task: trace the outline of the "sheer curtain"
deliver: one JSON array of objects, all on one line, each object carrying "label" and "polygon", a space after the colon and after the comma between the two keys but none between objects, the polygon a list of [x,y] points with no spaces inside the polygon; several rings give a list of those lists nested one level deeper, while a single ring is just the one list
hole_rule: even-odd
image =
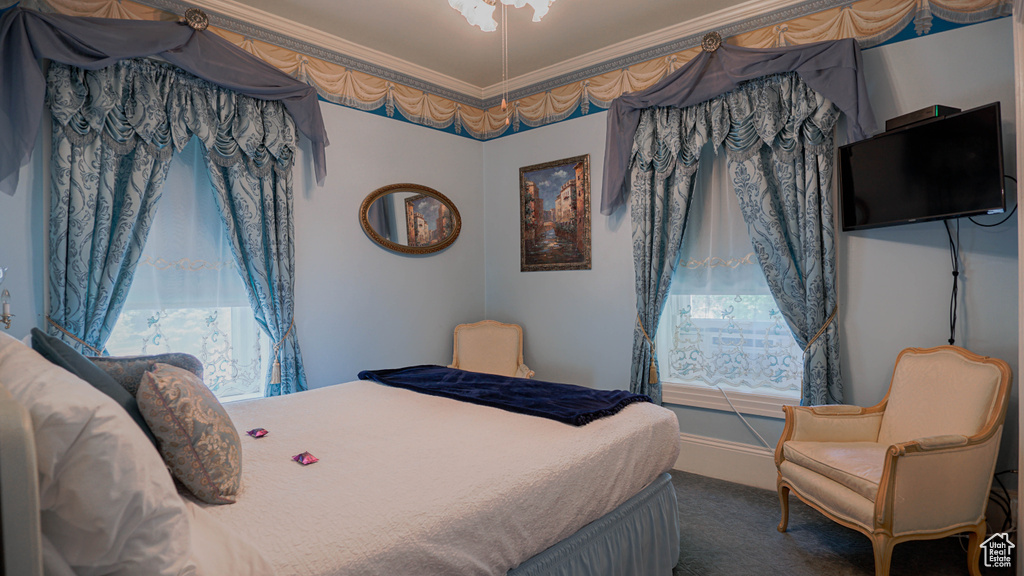
[{"label": "sheer curtain", "polygon": [[269,341],[255,320],[216,206],[203,152],[194,138],[173,158],[164,186],[164,193],[120,318],[107,344],[107,351],[115,355],[129,355],[180,352],[192,354],[203,362],[205,384],[221,399],[239,399],[262,395],[269,356]]}]

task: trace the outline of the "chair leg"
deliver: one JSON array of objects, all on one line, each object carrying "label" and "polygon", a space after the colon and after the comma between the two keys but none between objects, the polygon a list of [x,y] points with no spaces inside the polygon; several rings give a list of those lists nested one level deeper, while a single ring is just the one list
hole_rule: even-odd
[{"label": "chair leg", "polygon": [[786,532],[788,526],[789,506],[789,498],[790,487],[779,483],[778,487],[778,491],[781,507],[781,519],[777,528],[779,532]]},{"label": "chair leg", "polygon": [[886,534],[875,534],[871,536],[874,555],[875,565],[875,576],[889,576],[890,565],[892,552],[894,545],[890,536]]},{"label": "chair leg", "polygon": [[970,576],[981,576],[979,564],[981,553],[981,544],[985,537],[986,533],[986,527],[985,522],[981,522],[970,534],[968,545],[968,565]]}]

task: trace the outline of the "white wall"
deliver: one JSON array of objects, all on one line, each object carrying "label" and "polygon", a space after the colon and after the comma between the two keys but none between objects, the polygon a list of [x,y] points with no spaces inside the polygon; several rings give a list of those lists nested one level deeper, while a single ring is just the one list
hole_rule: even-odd
[{"label": "white wall", "polygon": [[[487,316],[523,324],[526,338],[526,361],[537,373],[537,378],[579,383],[600,388],[628,387],[635,303],[628,209],[621,209],[610,218],[593,211],[593,271],[519,273],[518,167],[585,153],[591,155],[593,206],[599,207],[606,113],[600,113],[489,142],[485,148]],[[865,405],[877,403],[887,390],[896,354],[904,347],[941,345],[948,339],[948,311],[951,283],[948,241],[940,222],[838,234],[841,337],[847,402]],[[864,51],[864,67],[872,104],[880,121],[933,104],[944,104],[965,109],[998,100],[1002,102],[1006,171],[1013,174],[1014,126],[1013,62],[1010,19],[1006,18]],[[965,221],[961,224],[961,294],[956,343],[980,353],[1004,358],[1016,369],[1017,331],[1017,280],[1016,217],[999,228],[981,229]],[[682,432],[748,444],[758,442],[734,414],[717,411],[674,406]],[[753,426],[773,445],[781,434],[782,420],[748,416]],[[1007,432],[1002,465],[1016,460],[1015,429]]]},{"label": "white wall", "polygon": [[[318,387],[355,379],[358,371],[416,364],[448,364],[451,360],[453,327],[458,323],[480,320],[484,314],[484,228],[481,166],[483,143],[335,105],[321,104],[331,144],[327,149],[328,175],[324,188],[316,187],[306,145],[298,160],[295,186],[296,272],[296,317],[309,387]],[[391,252],[374,244],[359,226],[358,214],[363,199],[378,187],[403,182],[422,184],[437,190],[453,201],[464,220],[460,236],[450,248],[430,256],[409,256]]]}]

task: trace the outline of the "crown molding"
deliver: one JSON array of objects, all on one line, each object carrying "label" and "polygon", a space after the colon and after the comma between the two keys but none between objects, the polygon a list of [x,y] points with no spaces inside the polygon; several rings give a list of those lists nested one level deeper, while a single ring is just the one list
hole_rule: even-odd
[{"label": "crown molding", "polygon": [[[724,39],[728,36],[787,20],[793,16],[848,3],[838,0],[750,0],[742,4],[639,36],[508,80],[508,92],[519,92],[535,93],[540,90],[531,90],[534,86],[550,84],[550,80],[577,76],[576,72],[587,71],[586,77],[597,75],[588,72],[605,68],[609,71],[635,63],[700,45],[701,36],[710,30],[718,30]],[[482,88],[483,99],[490,100],[501,95],[503,90],[501,83]],[[656,54],[648,57],[650,50],[667,47],[669,50],[655,50]],[[644,52],[643,60],[630,57]],[[736,29],[730,33],[722,33],[722,28]],[[632,61],[625,64],[624,59]]]},{"label": "crown molding", "polygon": [[209,13],[212,25],[237,33],[361,71],[472,105],[479,105],[482,98],[481,88],[447,75],[324,32],[306,25],[230,0],[191,0],[187,3],[181,0],[136,0],[143,4],[178,14],[191,7],[200,7]]},{"label": "crown molding", "polygon": [[[177,14],[194,5],[210,13],[211,24],[234,32],[428,92],[479,108],[487,108],[497,104],[503,91],[501,82],[487,87],[480,87],[430,69],[281,17],[229,0],[135,0]],[[750,0],[744,3],[628,40],[510,79],[507,85],[511,98],[518,98],[634,64],[697,46],[704,32],[715,30],[726,37],[783,21],[804,14],[843,5],[846,0]]]}]

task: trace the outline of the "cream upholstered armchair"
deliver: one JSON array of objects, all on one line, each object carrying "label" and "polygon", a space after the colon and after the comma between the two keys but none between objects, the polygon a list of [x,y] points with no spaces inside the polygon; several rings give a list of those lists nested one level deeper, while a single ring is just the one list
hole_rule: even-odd
[{"label": "cream upholstered armchair", "polygon": [[979,576],[980,545],[986,534],[985,512],[1008,402],[1012,376],[1005,361],[979,356],[954,345],[927,349],[908,348],[899,353],[888,393],[878,405],[868,408],[850,406],[785,407],[786,425],[775,452],[782,516],[778,531],[785,532],[788,522],[788,495],[790,491],[832,520],[866,534],[873,543],[876,576],[888,576],[893,547],[902,541],[937,538],[970,531],[968,562],[971,575]]},{"label": "cream upholstered armchair", "polygon": [[534,374],[523,362],[523,338],[521,326],[513,324],[507,324],[491,320],[485,320],[474,323],[457,325],[454,331],[453,361],[449,367],[463,370],[523,378],[532,378]]}]

